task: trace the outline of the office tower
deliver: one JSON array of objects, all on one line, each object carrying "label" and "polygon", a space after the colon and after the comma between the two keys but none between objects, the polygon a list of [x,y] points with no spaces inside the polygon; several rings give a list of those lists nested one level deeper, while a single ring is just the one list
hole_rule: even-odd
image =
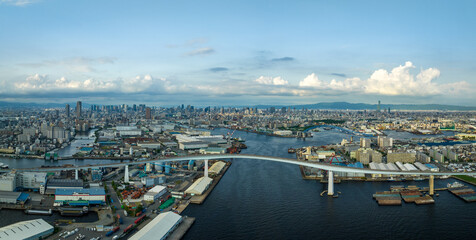
[{"label": "office tower", "polygon": [[152,108],[148,107],[146,109],[146,119],[151,119],[151,109]]},{"label": "office tower", "polygon": [[78,118],[82,117],[81,116],[82,102],[81,101],[77,101],[76,108],[76,117]]}]

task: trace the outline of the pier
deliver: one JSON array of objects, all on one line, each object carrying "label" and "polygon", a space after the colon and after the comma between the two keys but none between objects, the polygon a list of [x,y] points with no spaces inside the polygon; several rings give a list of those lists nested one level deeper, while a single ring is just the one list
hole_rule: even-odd
[{"label": "pier", "polygon": [[197,204],[202,204],[215,187],[219,182],[226,172],[231,165],[231,162],[228,162],[223,171],[219,176],[215,178],[209,188],[203,194],[198,196],[194,196],[190,199],[190,203]]}]

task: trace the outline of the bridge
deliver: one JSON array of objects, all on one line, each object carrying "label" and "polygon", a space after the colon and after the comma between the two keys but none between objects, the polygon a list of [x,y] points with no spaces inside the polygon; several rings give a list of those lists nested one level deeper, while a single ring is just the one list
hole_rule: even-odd
[{"label": "bridge", "polygon": [[141,160],[137,161],[106,164],[75,166],[65,166],[42,168],[31,168],[15,169],[18,171],[37,171],[41,172],[50,171],[75,170],[103,167],[125,167],[126,172],[128,172],[128,166],[149,163],[160,163],[180,161],[199,160],[204,160],[207,162],[208,160],[243,159],[251,159],[269,161],[291,164],[309,167],[316,168],[328,171],[328,195],[334,195],[334,177],[333,172],[341,172],[356,173],[373,174],[396,175],[419,175],[430,176],[430,194],[433,195],[434,177],[436,175],[467,175],[472,176],[476,175],[476,172],[452,172],[444,171],[440,172],[426,171],[404,171],[382,170],[363,168],[357,168],[334,165],[325,163],[305,161],[288,158],[269,156],[246,154],[203,154],[201,155],[192,155],[173,157]]}]

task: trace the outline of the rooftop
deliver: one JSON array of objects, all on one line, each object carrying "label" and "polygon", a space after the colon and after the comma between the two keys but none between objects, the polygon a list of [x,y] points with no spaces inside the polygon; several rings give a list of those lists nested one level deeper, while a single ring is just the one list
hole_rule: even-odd
[{"label": "rooftop", "polygon": [[6,239],[10,240],[19,239],[33,239],[34,236],[36,240],[41,236],[49,235],[47,234],[52,233],[54,228],[43,219],[36,219],[34,220],[24,221],[13,224],[0,228],[0,239]]},{"label": "rooftop", "polygon": [[150,222],[134,235],[129,240],[152,239],[165,239],[171,229],[178,224],[179,224],[182,218],[181,216],[175,213],[171,212],[166,212],[160,214]]},{"label": "rooftop", "polygon": [[56,189],[55,195],[70,195],[79,194],[98,195],[105,195],[105,192],[103,188],[85,188],[87,189],[79,188],[75,188],[69,189],[60,188]]}]

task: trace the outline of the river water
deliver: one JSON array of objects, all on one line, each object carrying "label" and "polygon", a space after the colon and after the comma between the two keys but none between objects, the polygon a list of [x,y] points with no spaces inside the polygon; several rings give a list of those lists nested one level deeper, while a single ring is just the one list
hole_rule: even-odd
[{"label": "river water", "polygon": [[[476,204],[466,203],[447,191],[441,191],[434,205],[426,205],[404,204],[400,206],[379,206],[371,195],[377,191],[389,190],[390,185],[409,185],[428,186],[427,181],[397,183],[383,182],[345,182],[335,185],[336,190],[342,193],[339,198],[320,197],[320,193],[328,187],[316,181],[303,180],[298,167],[294,165],[248,159],[233,160],[232,165],[216,187],[202,205],[190,205],[182,214],[197,218],[195,223],[187,233],[184,239],[474,239],[475,229]],[[282,157],[294,157],[286,152],[289,147],[316,146],[339,142],[344,138],[350,139],[350,136],[335,130],[316,132],[312,139],[303,140],[292,138],[281,138],[236,131],[234,137],[245,138],[248,148],[241,153],[251,154],[270,155]],[[435,188],[444,187],[453,179],[435,180]],[[226,134],[226,129],[213,130],[213,134]]]}]

